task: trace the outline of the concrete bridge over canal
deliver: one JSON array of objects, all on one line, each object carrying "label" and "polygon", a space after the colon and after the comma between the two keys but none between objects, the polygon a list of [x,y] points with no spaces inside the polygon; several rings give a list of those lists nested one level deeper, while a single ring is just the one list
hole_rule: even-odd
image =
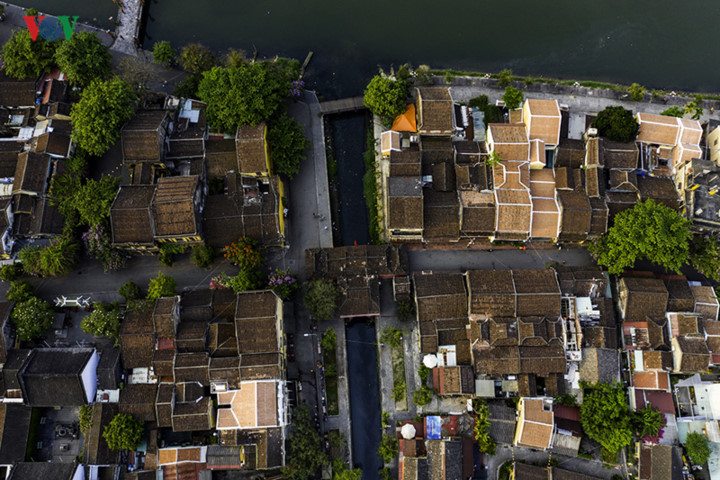
[{"label": "concrete bridge over canal", "polygon": [[319,104],[321,113],[325,115],[349,112],[361,110],[366,108],[363,102],[363,97],[360,96],[356,97],[350,97],[341,99],[322,102]]}]

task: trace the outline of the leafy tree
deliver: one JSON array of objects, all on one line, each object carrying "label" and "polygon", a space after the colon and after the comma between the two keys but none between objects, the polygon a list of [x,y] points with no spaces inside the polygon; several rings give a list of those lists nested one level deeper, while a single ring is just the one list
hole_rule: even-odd
[{"label": "leafy tree", "polygon": [[90,227],[88,231],[82,234],[82,238],[87,252],[89,256],[102,262],[105,273],[106,272],[119,269],[124,267],[128,256],[120,250],[112,247],[112,242],[108,229],[102,224],[98,224]]},{"label": "leafy tree", "polygon": [[95,303],[91,314],[84,317],[81,322],[81,328],[83,332],[97,336],[103,336],[117,340],[123,315],[116,304]]},{"label": "leafy tree", "polygon": [[308,146],[308,142],[304,134],[302,126],[289,116],[285,115],[281,115],[278,119],[271,124],[268,130],[268,143],[270,147],[271,157],[275,172],[286,176],[291,179],[298,173],[300,164],[305,158],[305,150]]},{"label": "leafy tree", "polygon": [[578,405],[577,399],[575,395],[569,393],[565,393],[558,396],[554,398],[554,403],[561,405],[573,407],[577,407]]},{"label": "leafy tree", "polygon": [[228,67],[238,67],[243,64],[247,63],[247,59],[245,53],[242,49],[236,49],[230,48],[226,54],[224,58],[224,65]]},{"label": "leafy tree", "polygon": [[489,430],[490,423],[488,419],[489,417],[489,409],[484,403],[475,410],[477,415],[474,428],[475,438],[478,443],[478,448],[481,453],[486,453],[492,456],[495,454],[496,444],[494,440],[490,437]]},{"label": "leafy tree", "polygon": [[620,274],[627,268],[632,268],[637,260],[646,259],[669,270],[679,272],[681,267],[689,260],[689,221],[673,210],[652,200],[648,200],[636,205],[631,209],[619,213],[615,218],[614,225],[595,243],[589,245],[588,249],[599,265],[607,266],[610,274]]},{"label": "leafy tree", "polygon": [[456,77],[452,72],[448,70],[445,74],[444,78],[446,83],[448,84],[452,84],[455,81]]},{"label": "leafy tree", "polygon": [[24,272],[31,275],[50,276],[55,276],[65,274],[71,270],[77,262],[79,253],[79,246],[73,237],[69,234],[65,234],[59,238],[52,241],[51,244],[43,248],[27,246],[19,252],[18,257],[22,264]]},{"label": "leafy tree", "polygon": [[169,41],[159,41],[154,44],[152,53],[154,62],[158,63],[165,66],[170,66],[174,61],[177,54],[176,50],[174,49]]},{"label": "leafy tree", "polygon": [[116,77],[107,81],[93,80],[87,88],[82,92],[80,101],[74,104],[70,114],[73,127],[73,138],[82,149],[93,155],[102,156],[118,139],[121,126],[132,117],[137,97],[130,85]]},{"label": "leafy tree", "polygon": [[7,300],[17,302],[22,302],[27,300],[35,296],[34,288],[32,284],[26,281],[12,281],[8,290],[5,296]]},{"label": "leafy tree", "polygon": [[78,188],[74,197],[74,205],[79,214],[81,223],[92,226],[106,223],[109,218],[111,204],[117,195],[119,183],[119,178],[107,175],[103,175],[99,181],[92,179],[88,179],[86,183]]},{"label": "leafy tree", "polygon": [[52,325],[54,318],[54,310],[48,302],[33,296],[26,300],[16,304],[11,314],[11,318],[15,325],[18,338],[21,340],[28,341],[45,332]]},{"label": "leafy tree", "polygon": [[337,341],[337,336],[335,331],[333,328],[329,328],[322,334],[321,341],[321,345],[324,350],[333,351],[336,349]]},{"label": "leafy tree", "polygon": [[109,48],[103,45],[95,33],[80,31],[75,31],[69,40],[60,41],[55,53],[55,61],[60,68],[67,76],[69,83],[82,87],[89,85],[94,79],[104,79],[110,74],[111,66],[111,58]]},{"label": "leafy tree", "polygon": [[290,275],[289,268],[284,270],[276,269],[274,273],[269,276],[267,287],[274,291],[282,299],[287,299],[299,288],[299,284],[294,276]]},{"label": "leafy tree", "polygon": [[405,398],[406,390],[406,386],[405,382],[401,382],[395,385],[394,386],[392,396],[394,400],[399,402]]},{"label": "leafy tree", "polygon": [[78,425],[80,430],[83,435],[87,436],[92,426],[93,405],[83,405],[79,407],[79,420]]},{"label": "leafy tree", "polygon": [[383,459],[384,463],[388,463],[394,459],[398,454],[399,444],[397,439],[394,435],[390,435],[384,434],[381,439],[378,449],[378,455]]},{"label": "leafy tree", "polygon": [[502,88],[509,86],[512,80],[512,70],[508,69],[502,69],[498,74],[498,86]]},{"label": "leafy tree", "polygon": [[262,272],[258,269],[245,268],[240,270],[236,276],[229,279],[229,287],[233,289],[235,293],[246,291],[255,290],[262,288],[263,284]]},{"label": "leafy tree", "polygon": [[420,65],[415,71],[415,83],[419,85],[432,85],[432,76],[430,68],[428,65]]},{"label": "leafy tree", "polygon": [[180,53],[179,62],[183,69],[193,74],[198,74],[209,70],[217,64],[217,60],[212,51],[203,45],[198,43],[192,43],[183,47]]},{"label": "leafy tree", "polygon": [[701,106],[701,101],[696,100],[687,103],[684,107],[684,114],[690,114],[692,119],[699,120],[705,110]]},{"label": "leafy tree", "polygon": [[169,242],[164,242],[159,247],[160,252],[159,256],[159,260],[163,265],[170,266],[174,263],[174,256],[185,253],[187,246],[185,245]]},{"label": "leafy tree", "polygon": [[672,106],[662,112],[661,111],[661,115],[670,116],[681,118],[683,117],[685,112],[684,109],[678,106]]},{"label": "leafy tree", "polygon": [[293,425],[287,441],[286,463],[282,470],[283,475],[289,480],[305,480],[314,476],[320,467],[327,463],[328,459],[322,447],[320,436],[311,420],[309,409],[306,405],[298,405],[293,412]]},{"label": "leafy tree", "polygon": [[27,245],[18,252],[18,260],[19,260],[24,272],[29,275],[39,275],[40,264],[41,248],[39,247]]},{"label": "leafy tree", "polygon": [[420,388],[415,390],[413,397],[414,402],[417,406],[422,407],[430,403],[432,399],[434,391],[430,388],[424,385]]},{"label": "leafy tree", "polygon": [[590,386],[589,391],[586,390],[580,412],[583,430],[590,438],[600,443],[607,452],[613,453],[630,444],[632,440],[633,433],[630,414],[625,394],[620,384],[613,384],[600,383]]},{"label": "leafy tree", "polygon": [[171,277],[164,274],[163,272],[159,272],[157,277],[151,279],[148,287],[147,300],[155,300],[161,297],[171,296],[175,295],[176,281]]},{"label": "leafy tree", "polygon": [[238,241],[226,246],[224,255],[227,260],[243,269],[259,269],[263,263],[263,256],[257,241],[249,237],[241,237]]},{"label": "leafy tree", "polygon": [[398,303],[397,315],[399,319],[404,322],[413,319],[415,315],[415,306],[414,302],[410,299],[406,299]]},{"label": "leafy tree", "polygon": [[321,321],[329,320],[335,312],[340,294],[338,287],[332,279],[318,279],[308,282],[307,289],[304,299],[304,303],[314,318]]},{"label": "leafy tree", "polygon": [[53,56],[58,42],[49,42],[43,39],[39,35],[34,42],[28,30],[24,28],[13,31],[12,35],[3,46],[1,51],[2,61],[2,67],[4,71],[9,77],[21,79],[22,78],[36,78],[47,68],[53,63]]},{"label": "leafy tree", "polygon": [[358,468],[352,469],[348,469],[344,462],[339,458],[334,460],[333,465],[333,480],[360,480],[362,476],[362,470]]},{"label": "leafy tree", "polygon": [[144,432],[144,425],[142,421],[134,418],[132,415],[119,413],[104,427],[103,436],[111,450],[135,450],[142,440]]},{"label": "leafy tree", "polygon": [[636,428],[641,438],[648,437],[656,437],[665,424],[665,418],[661,412],[649,405],[636,412],[635,417]]},{"label": "leafy tree", "polygon": [[687,436],[685,446],[688,456],[695,465],[704,465],[708,460],[711,453],[707,438],[703,434],[696,432],[690,432]]},{"label": "leafy tree", "polygon": [[143,296],[141,288],[138,285],[131,281],[128,281],[119,288],[119,294],[127,301],[135,300],[139,299]]},{"label": "leafy tree", "polygon": [[0,269],[0,279],[4,281],[11,281],[15,279],[22,274],[22,269],[21,265],[17,264],[9,264],[7,265],[3,265]]},{"label": "leafy tree", "polygon": [[506,108],[511,109],[516,109],[523,103],[523,92],[512,86],[505,87],[505,91],[501,99],[505,102]]},{"label": "leafy tree", "polygon": [[175,96],[185,98],[198,98],[198,90],[200,82],[202,79],[202,74],[193,74],[188,76],[181,80],[177,85],[173,93]]},{"label": "leafy tree", "polygon": [[82,178],[84,177],[87,167],[87,163],[84,152],[80,149],[77,149],[75,155],[68,160],[66,170],[61,174],[53,175],[49,191],[51,204],[56,207],[65,220],[67,227],[74,227],[78,225],[79,221],[79,216],[75,204],[75,196],[82,184]]},{"label": "leafy tree", "polygon": [[635,119],[632,112],[620,106],[610,106],[599,112],[593,124],[598,130],[599,135],[618,142],[629,142],[634,141],[637,136],[639,129],[639,125]]},{"label": "leafy tree", "polygon": [[640,102],[644,99],[644,95],[646,91],[644,87],[637,83],[633,83],[629,88],[629,93],[631,100]]},{"label": "leafy tree", "polygon": [[213,263],[215,256],[215,251],[213,247],[202,245],[198,245],[193,247],[191,257],[194,264],[199,268],[203,268],[207,267]]},{"label": "leafy tree", "polygon": [[692,264],[696,271],[713,280],[720,281],[720,235],[714,234],[697,234],[692,237],[690,248],[690,257]]},{"label": "leafy tree", "polygon": [[388,326],[383,329],[380,337],[380,341],[389,345],[393,348],[401,348],[403,345],[403,330],[390,326]]},{"label": "leafy tree", "polygon": [[234,133],[239,125],[256,125],[273,117],[280,107],[283,101],[289,94],[291,71],[276,68],[265,62],[256,62],[227,68],[215,67],[203,73],[203,77],[198,86],[198,97],[207,104],[206,113],[209,124],[223,131]]},{"label": "leafy tree", "polygon": [[432,370],[430,368],[423,364],[422,363],[418,369],[418,374],[420,378],[422,383],[425,384]]},{"label": "leafy tree", "polygon": [[396,80],[378,75],[372,78],[366,88],[364,95],[364,105],[374,114],[386,119],[392,120],[405,111],[406,102],[409,95],[409,85],[406,81]]}]

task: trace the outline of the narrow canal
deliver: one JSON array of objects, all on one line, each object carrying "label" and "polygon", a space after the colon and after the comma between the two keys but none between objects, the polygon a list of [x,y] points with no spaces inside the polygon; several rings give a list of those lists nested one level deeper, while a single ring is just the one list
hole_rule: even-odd
[{"label": "narrow canal", "polygon": [[348,373],[350,404],[350,410],[352,422],[352,451],[354,467],[363,469],[362,480],[377,480],[379,476],[379,471],[383,466],[381,459],[377,454],[377,450],[381,436],[381,423],[375,327],[373,323],[367,323],[361,319],[353,322],[346,327]]},{"label": "narrow canal", "polygon": [[330,115],[326,120],[330,125],[332,136],[333,154],[337,164],[338,190],[338,207],[334,214],[333,220],[340,223],[342,245],[364,245],[369,243],[368,218],[363,189],[363,178],[365,171],[363,155],[365,147],[366,117],[365,113]]}]

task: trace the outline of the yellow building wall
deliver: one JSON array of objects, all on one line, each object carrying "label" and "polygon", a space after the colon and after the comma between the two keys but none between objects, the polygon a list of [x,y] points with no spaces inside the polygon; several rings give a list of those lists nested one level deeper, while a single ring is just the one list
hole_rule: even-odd
[{"label": "yellow building wall", "polygon": [[280,232],[284,237],[285,233],[285,228],[284,205],[283,201],[284,195],[284,184],[280,178],[278,178],[278,203],[277,201],[278,209],[278,216],[279,228]]},{"label": "yellow building wall", "polygon": [[707,135],[706,141],[707,145],[710,149],[710,160],[720,165],[720,127],[716,127],[711,133]]},{"label": "yellow building wall", "polygon": [[526,125],[526,129],[529,133],[530,127],[530,121],[531,117],[529,108],[529,104],[528,100],[525,100],[525,101],[522,108],[522,122]]},{"label": "yellow building wall", "polygon": [[519,414],[518,419],[516,425],[515,435],[513,441],[513,445],[518,445],[521,436],[522,428],[524,421],[524,398],[521,397],[518,404],[518,410]]},{"label": "yellow building wall", "polygon": [[272,162],[269,153],[268,145],[267,140],[267,134],[268,128],[266,124],[263,130],[263,144],[264,152],[266,163],[266,168],[269,175],[273,174],[272,173]]}]

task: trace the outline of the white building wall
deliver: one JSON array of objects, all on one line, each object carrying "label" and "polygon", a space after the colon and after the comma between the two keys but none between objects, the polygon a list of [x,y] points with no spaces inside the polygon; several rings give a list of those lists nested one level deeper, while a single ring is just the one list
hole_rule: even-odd
[{"label": "white building wall", "polygon": [[95,397],[97,389],[97,366],[99,362],[99,354],[94,350],[92,355],[86,365],[81,374],[86,400],[87,403],[91,403],[95,401]]}]

